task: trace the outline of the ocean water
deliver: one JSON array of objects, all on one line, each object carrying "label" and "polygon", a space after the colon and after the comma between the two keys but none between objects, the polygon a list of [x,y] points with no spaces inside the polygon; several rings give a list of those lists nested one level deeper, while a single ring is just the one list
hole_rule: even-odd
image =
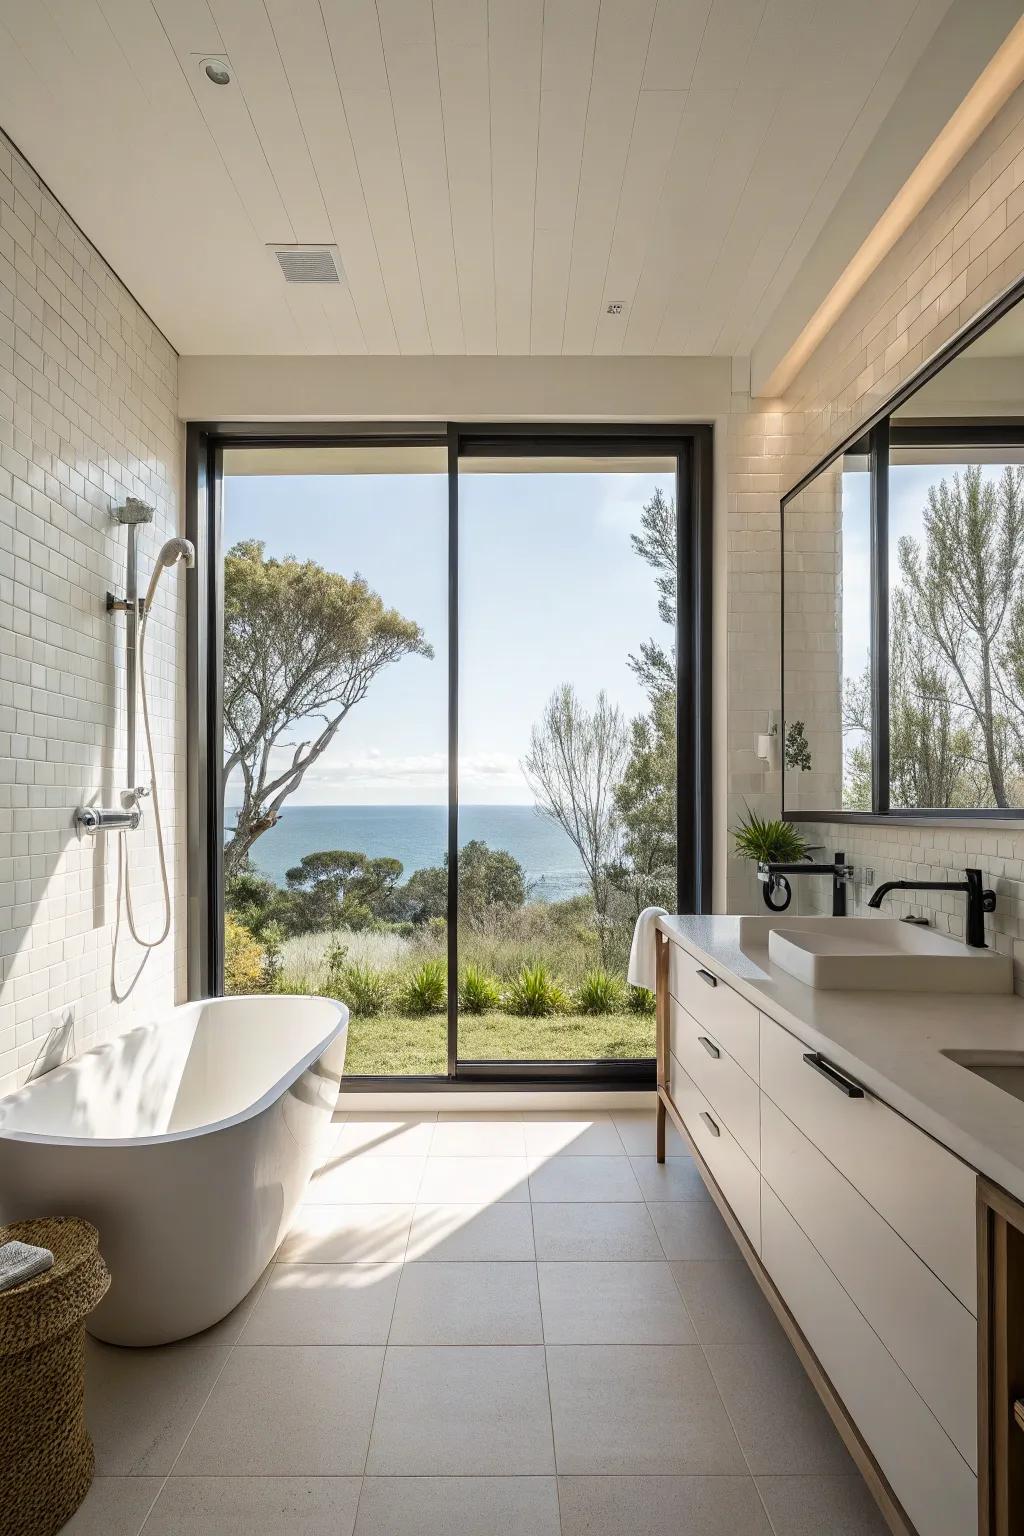
[{"label": "ocean water", "polygon": [[[283,887],[286,874],[306,853],[338,849],[357,850],[371,857],[396,857],[403,863],[405,877],[419,869],[442,864],[446,845],[447,807],[436,805],[394,806],[286,806],[277,825],[258,839],[249,857],[257,870]],[[586,890],[586,877],[577,851],[563,831],[527,805],[463,805],[459,813],[460,845],[478,838],[492,848],[508,850],[524,868],[533,900],[561,901]],[[232,821],[230,807],[225,814],[229,829]]]}]

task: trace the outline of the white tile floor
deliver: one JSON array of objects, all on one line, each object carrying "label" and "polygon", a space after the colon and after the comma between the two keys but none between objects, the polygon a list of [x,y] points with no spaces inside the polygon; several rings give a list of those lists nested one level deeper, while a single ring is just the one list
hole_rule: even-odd
[{"label": "white tile floor", "polygon": [[513,1536],[885,1536],[875,1508],[678,1140],[664,1169],[653,1158],[653,1111],[347,1115],[276,1262],[232,1316],[194,1340],[159,1350],[123,1351],[89,1343],[88,1405],[99,1473],[87,1500],[65,1531],[76,1536]]}]

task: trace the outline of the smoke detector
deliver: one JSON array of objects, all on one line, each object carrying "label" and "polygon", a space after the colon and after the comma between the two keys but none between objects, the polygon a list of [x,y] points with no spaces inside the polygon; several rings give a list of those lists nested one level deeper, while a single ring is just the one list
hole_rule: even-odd
[{"label": "smoke detector", "polygon": [[625,301],[609,301],[606,306],[606,315],[613,317],[619,317],[623,315],[626,309],[626,305]]},{"label": "smoke detector", "polygon": [[275,256],[286,282],[292,284],[337,284],[343,282],[344,274],[337,248],[333,245],[273,245],[269,247]]}]

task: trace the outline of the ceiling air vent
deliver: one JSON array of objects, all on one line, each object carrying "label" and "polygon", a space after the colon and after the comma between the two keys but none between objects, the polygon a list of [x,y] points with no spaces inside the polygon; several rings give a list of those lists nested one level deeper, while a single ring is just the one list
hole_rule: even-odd
[{"label": "ceiling air vent", "polygon": [[270,247],[277,259],[286,282],[293,284],[339,284],[343,279],[343,273],[336,246],[330,245],[284,245]]}]

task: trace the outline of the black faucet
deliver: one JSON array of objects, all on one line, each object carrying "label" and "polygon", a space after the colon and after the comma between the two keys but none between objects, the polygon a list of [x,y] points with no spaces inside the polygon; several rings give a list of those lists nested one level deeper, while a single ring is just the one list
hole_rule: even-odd
[{"label": "black faucet", "polygon": [[[831,863],[817,863],[805,860],[791,863],[761,862],[758,866],[758,879],[762,882],[764,903],[773,911],[784,911],[789,906],[792,892],[787,876],[799,874],[824,874],[832,877],[832,916],[845,916],[847,912],[846,884],[854,875],[853,867],[845,863],[845,852],[836,852]],[[770,898],[779,887],[783,891],[785,900],[777,906]]]},{"label": "black faucet", "polygon": [[967,896],[966,942],[969,947],[987,948],[984,931],[984,914],[994,912],[996,904],[996,894],[992,889],[983,889],[982,872],[976,868],[966,868],[965,873],[966,879],[962,882],[936,882],[897,880],[885,882],[876,889],[868,901],[868,907],[879,909],[885,896],[893,890],[928,890],[965,892]]}]

